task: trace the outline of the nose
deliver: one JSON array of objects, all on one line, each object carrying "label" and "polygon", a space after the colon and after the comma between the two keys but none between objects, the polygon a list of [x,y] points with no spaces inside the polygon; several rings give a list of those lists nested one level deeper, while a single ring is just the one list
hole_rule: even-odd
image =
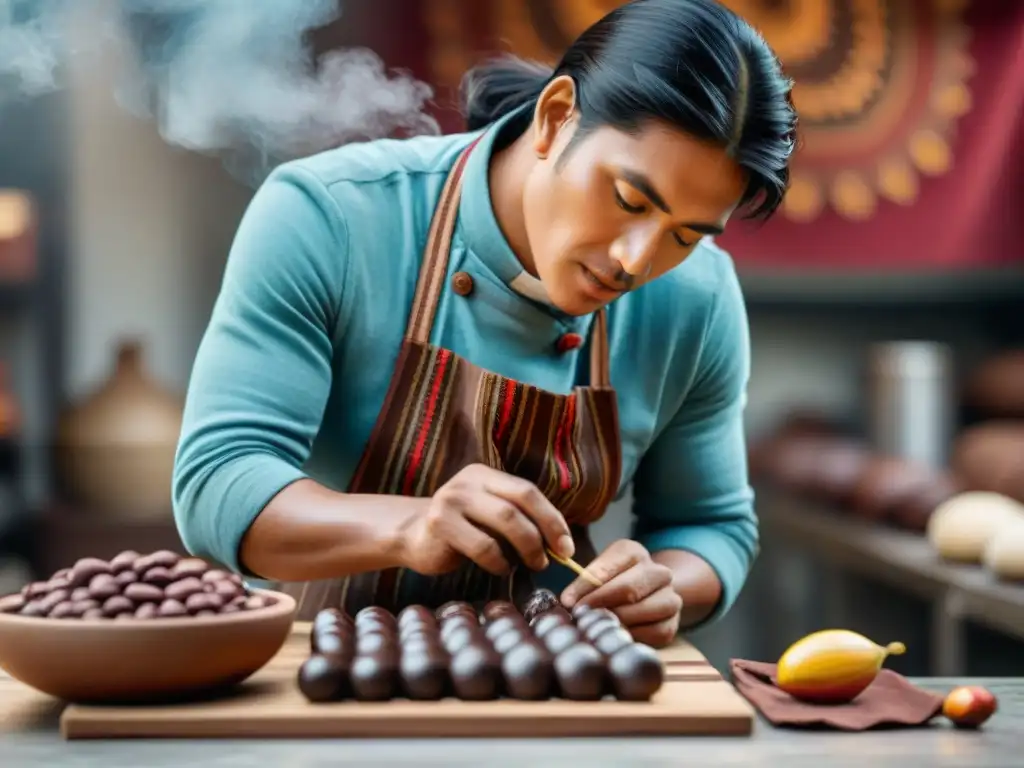
[{"label": "nose", "polygon": [[610,250],[611,257],[617,261],[624,272],[634,277],[644,278],[651,272],[654,260],[662,235],[657,225],[652,223],[644,223],[630,228],[612,243]]}]

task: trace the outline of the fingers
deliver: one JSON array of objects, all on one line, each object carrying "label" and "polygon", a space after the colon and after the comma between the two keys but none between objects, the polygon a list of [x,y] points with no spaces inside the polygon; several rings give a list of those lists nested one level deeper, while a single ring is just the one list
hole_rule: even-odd
[{"label": "fingers", "polygon": [[674,641],[678,633],[679,625],[679,618],[678,614],[674,617],[657,623],[638,626],[632,626],[628,628],[635,641],[656,648],[666,647]]},{"label": "fingers", "polygon": [[449,547],[478,565],[484,570],[494,575],[501,576],[507,574],[512,567],[505,557],[498,541],[461,516],[451,516],[445,523],[444,537]]},{"label": "fingers", "polygon": [[573,557],[575,549],[567,522],[563,516],[533,483],[503,472],[485,467],[480,467],[483,474],[483,486],[487,492],[512,504],[529,518],[547,544],[555,552],[563,557]]},{"label": "fingers", "polygon": [[544,542],[536,525],[512,503],[500,497],[482,493],[464,513],[466,518],[472,523],[487,529],[500,539],[506,540],[519,555],[525,565],[535,571],[543,570],[549,563],[544,547]]},{"label": "fingers", "polygon": [[577,578],[563,591],[561,599],[564,606],[570,609],[582,601],[593,607],[600,607],[592,600],[597,599],[602,607],[607,606],[638,602],[660,586],[654,587],[633,599],[635,591],[642,588],[642,584],[632,584],[631,577],[620,578],[636,565],[650,562],[650,555],[643,546],[633,540],[620,540],[613,543],[592,562],[585,566],[587,571],[604,584],[600,587],[596,587],[584,578]]},{"label": "fingers", "polygon": [[658,591],[670,586],[672,581],[672,573],[670,569],[649,561],[632,566],[583,597],[579,602],[594,608],[602,607],[612,609],[639,604]]},{"label": "fingers", "polygon": [[634,604],[622,604],[611,608],[624,626],[631,627],[658,623],[678,616],[682,608],[683,602],[680,596],[672,589],[671,585],[666,585]]}]

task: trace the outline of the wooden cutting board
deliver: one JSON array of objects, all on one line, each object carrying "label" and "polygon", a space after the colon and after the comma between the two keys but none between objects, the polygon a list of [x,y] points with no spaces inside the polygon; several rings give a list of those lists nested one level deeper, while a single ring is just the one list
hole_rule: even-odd
[{"label": "wooden cutting board", "polygon": [[309,704],[296,686],[297,669],[309,654],[308,624],[298,625],[278,655],[230,697],[199,703],[158,706],[113,707],[69,705],[61,716],[61,730],[65,739],[154,738],[489,737],[558,737],[612,735],[750,735],[755,717],[752,708],[691,644],[680,643],[661,652],[668,668],[666,683],[650,703],[549,701],[533,702],[502,700],[490,702],[416,702],[401,700],[384,703],[343,702],[327,704]]}]

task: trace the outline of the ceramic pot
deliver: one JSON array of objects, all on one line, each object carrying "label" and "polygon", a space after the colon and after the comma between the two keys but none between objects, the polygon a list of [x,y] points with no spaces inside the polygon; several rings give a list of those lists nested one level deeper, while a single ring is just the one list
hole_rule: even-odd
[{"label": "ceramic pot", "polygon": [[183,398],[167,390],[152,378],[145,369],[141,344],[127,341],[118,346],[113,374],[101,387],[65,412],[59,423],[57,441],[57,469],[63,492],[70,501],[102,512],[130,518],[168,518],[171,512],[171,483],[175,451],[182,424]]}]

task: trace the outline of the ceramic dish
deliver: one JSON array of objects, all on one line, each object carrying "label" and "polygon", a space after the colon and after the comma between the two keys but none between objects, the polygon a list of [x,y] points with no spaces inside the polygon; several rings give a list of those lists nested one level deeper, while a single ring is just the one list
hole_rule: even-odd
[{"label": "ceramic dish", "polygon": [[271,601],[267,607],[227,614],[120,621],[97,619],[61,620],[0,613],[0,667],[15,679],[44,693],[71,702],[146,702],[199,697],[241,682],[268,663],[281,648],[288,637],[296,609],[295,599],[285,594],[264,590],[251,590]]}]

